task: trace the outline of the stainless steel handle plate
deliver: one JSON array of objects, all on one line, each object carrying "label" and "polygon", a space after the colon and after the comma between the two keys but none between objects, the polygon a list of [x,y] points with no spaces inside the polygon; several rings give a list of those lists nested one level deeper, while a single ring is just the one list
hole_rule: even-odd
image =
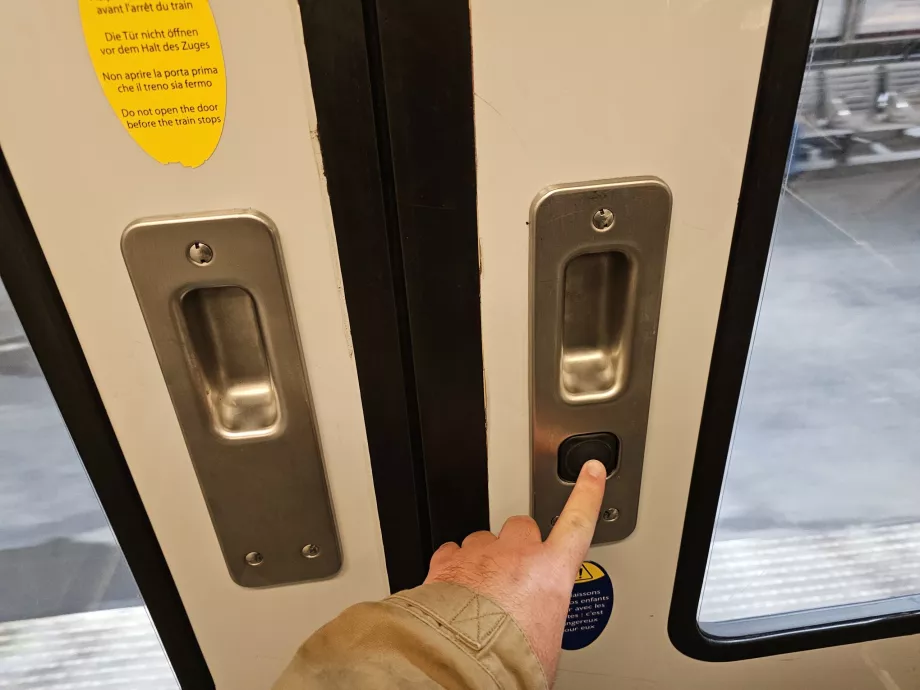
[{"label": "stainless steel handle plate", "polygon": [[632,533],[636,525],[671,207],[670,190],[660,179],[648,177],[559,185],[543,190],[532,204],[530,220],[531,242],[531,320],[530,327],[533,515],[545,537],[571,491],[571,470],[585,461],[580,455],[604,452],[609,474],[602,514],[595,533],[595,544],[620,540]]},{"label": "stainless steel handle plate", "polygon": [[122,239],[122,250],[230,575],[239,584],[246,587],[278,585],[332,576],[340,569],[341,557],[300,346],[276,231],[270,219],[254,211],[236,211],[192,216],[138,220],[127,228]]}]

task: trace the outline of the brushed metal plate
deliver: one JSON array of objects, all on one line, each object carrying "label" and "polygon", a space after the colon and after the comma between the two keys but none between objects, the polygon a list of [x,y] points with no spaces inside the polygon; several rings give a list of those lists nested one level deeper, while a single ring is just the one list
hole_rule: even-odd
[{"label": "brushed metal plate", "polygon": [[[563,441],[572,435],[608,432],[616,435],[620,441],[618,469],[608,478],[604,503],[593,543],[614,542],[628,537],[636,526],[672,197],[666,184],[657,178],[647,177],[558,185],[541,191],[532,204],[530,216],[530,368],[532,480],[532,513],[545,538],[574,485],[558,477],[558,450]],[[593,222],[595,214],[605,209],[613,212],[612,226],[599,231]]]},{"label": "brushed metal plate", "polygon": [[[231,578],[242,587],[259,587],[287,584],[332,576],[341,568],[341,556],[307,381],[277,233],[272,221],[256,211],[243,210],[187,216],[143,219],[132,223],[123,233],[122,250]],[[213,256],[205,263],[191,261],[190,250],[196,242],[208,246]],[[312,544],[309,558],[301,551]]]}]

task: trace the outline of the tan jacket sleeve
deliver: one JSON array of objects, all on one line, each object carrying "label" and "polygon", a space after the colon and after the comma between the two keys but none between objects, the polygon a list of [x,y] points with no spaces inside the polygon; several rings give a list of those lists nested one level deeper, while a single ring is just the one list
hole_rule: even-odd
[{"label": "tan jacket sleeve", "polygon": [[548,686],[541,666],[524,634],[510,615],[489,599],[459,585],[435,583],[398,593],[382,601],[352,606],[309,638],[301,647],[275,686],[275,690],[393,688],[415,688],[531,690],[545,690]]}]

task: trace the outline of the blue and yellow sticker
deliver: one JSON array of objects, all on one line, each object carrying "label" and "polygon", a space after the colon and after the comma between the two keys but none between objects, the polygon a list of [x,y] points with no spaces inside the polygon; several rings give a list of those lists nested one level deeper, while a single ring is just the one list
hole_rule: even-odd
[{"label": "blue and yellow sticker", "polygon": [[565,650],[576,650],[584,648],[595,641],[602,633],[609,621],[613,606],[614,597],[611,579],[603,568],[597,563],[586,561],[581,566],[572,591],[561,647]]}]

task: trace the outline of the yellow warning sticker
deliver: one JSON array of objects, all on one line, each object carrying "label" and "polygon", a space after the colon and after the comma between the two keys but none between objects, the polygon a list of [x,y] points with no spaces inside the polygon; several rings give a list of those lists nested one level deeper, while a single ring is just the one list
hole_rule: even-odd
[{"label": "yellow warning sticker", "polygon": [[142,149],[162,164],[177,162],[188,167],[198,167],[210,157],[219,142],[226,115],[226,80],[221,44],[208,0],[157,0],[138,2],[126,0],[78,0],[85,40],[98,79],[111,106],[125,128]]},{"label": "yellow warning sticker", "polygon": [[592,562],[583,562],[576,578],[576,583],[588,582],[605,577],[607,576],[602,569]]}]

